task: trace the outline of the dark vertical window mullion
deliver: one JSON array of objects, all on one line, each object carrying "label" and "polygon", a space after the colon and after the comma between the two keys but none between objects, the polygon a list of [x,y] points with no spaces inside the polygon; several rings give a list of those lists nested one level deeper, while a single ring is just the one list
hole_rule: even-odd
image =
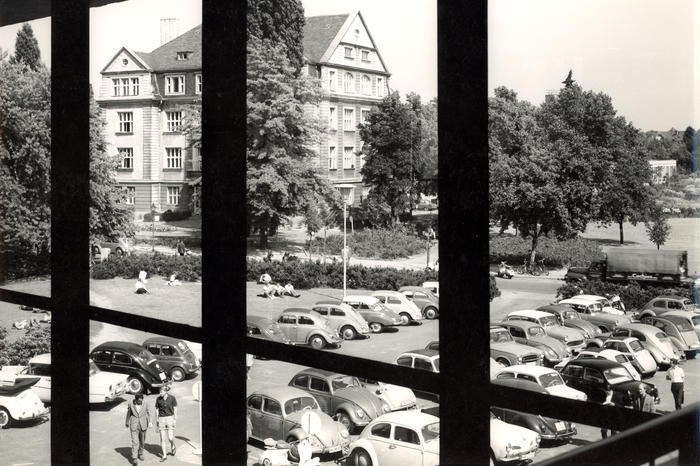
[{"label": "dark vertical window mullion", "polygon": [[246,408],[245,331],[246,211],[245,207],[246,157],[246,56],[245,52],[246,2],[226,2],[203,0],[203,113],[202,149],[203,165],[202,200],[203,272],[203,372],[203,436],[204,464],[246,464],[245,422]]},{"label": "dark vertical window mullion", "polygon": [[52,327],[52,383],[51,456],[53,464],[89,464],[88,355],[89,347],[87,310],[89,302],[89,259],[88,254],[89,214],[89,16],[87,0],[54,0],[52,4],[51,43],[52,58],[51,111],[52,138],[51,167],[51,244],[51,297],[53,304]]},{"label": "dark vertical window mullion", "polygon": [[488,196],[487,121],[487,4],[486,0],[474,2],[438,1],[439,195],[440,202],[439,217],[441,305],[440,327],[441,355],[441,414],[441,464],[487,464],[489,453],[489,378],[488,323],[489,319],[488,280]]}]

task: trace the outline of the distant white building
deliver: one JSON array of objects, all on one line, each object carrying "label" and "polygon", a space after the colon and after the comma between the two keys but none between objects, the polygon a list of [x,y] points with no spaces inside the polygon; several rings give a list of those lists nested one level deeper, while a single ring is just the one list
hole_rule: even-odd
[{"label": "distant white building", "polygon": [[649,160],[650,165],[652,169],[652,184],[658,184],[666,182],[673,176],[677,173],[677,162],[674,160]]}]

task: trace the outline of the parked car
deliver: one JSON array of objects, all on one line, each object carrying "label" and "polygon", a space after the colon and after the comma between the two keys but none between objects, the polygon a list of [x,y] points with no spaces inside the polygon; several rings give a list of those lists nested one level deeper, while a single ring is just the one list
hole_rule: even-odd
[{"label": "parked car", "polygon": [[46,353],[35,356],[28,361],[28,365],[3,366],[0,372],[0,384],[7,384],[11,385],[22,379],[38,379],[35,383],[31,385],[31,389],[39,398],[44,403],[51,403],[51,353]]},{"label": "parked car", "polygon": [[201,364],[184,340],[161,336],[157,336],[146,339],[142,345],[153,354],[160,365],[173,381],[178,382],[184,380],[186,377],[196,375],[201,366]]},{"label": "parked car", "polygon": [[518,343],[515,341],[507,329],[499,325],[492,325],[490,328],[490,357],[504,366],[527,364],[541,365],[543,361],[544,353],[541,349]]},{"label": "parked car", "polygon": [[612,334],[613,337],[634,337],[640,340],[643,347],[649,351],[658,365],[663,366],[669,366],[672,358],[680,359],[684,358],[684,354],[675,349],[673,344],[666,334],[655,327],[650,325],[639,323],[631,323],[619,327],[614,330]]},{"label": "parked car", "polygon": [[334,420],[321,410],[315,398],[311,395],[297,388],[286,386],[264,388],[251,394],[246,400],[247,412],[252,425],[252,438],[262,441],[267,438],[290,442],[309,437],[309,433],[305,431],[301,424],[301,418],[304,413],[309,412],[315,413],[320,419],[319,430],[312,435],[310,440],[313,454],[335,454],[339,456],[345,456],[349,451],[349,433],[345,425]]},{"label": "parked car", "polygon": [[612,302],[607,298],[602,296],[596,295],[580,294],[575,297],[581,298],[588,299],[596,301],[600,303],[602,307],[602,312],[608,313],[614,315],[625,315],[625,312],[613,306]]},{"label": "parked car", "polygon": [[307,344],[316,349],[322,349],[329,345],[333,345],[340,349],[342,344],[342,340],[335,329],[331,328],[328,323],[328,320],[317,313],[309,309],[297,308],[290,308],[284,310],[277,319],[278,326],[291,342],[298,344]]},{"label": "parked car", "polygon": [[0,385],[0,429],[6,428],[18,421],[22,421],[47,418],[49,411],[44,405],[37,395],[30,389],[33,385],[39,382],[39,377],[31,377],[18,380],[13,384]]},{"label": "parked car", "polygon": [[152,353],[142,346],[135,343],[119,341],[109,341],[99,345],[90,352],[90,357],[100,369],[104,371],[128,374],[127,387],[129,392],[134,394],[157,390],[168,382],[167,375]]},{"label": "parked car", "polygon": [[515,342],[530,346],[542,350],[544,354],[544,365],[552,367],[563,360],[571,356],[571,352],[565,344],[554,338],[547,336],[543,327],[538,324],[530,322],[517,320],[513,321],[505,321],[498,323],[509,331]]},{"label": "parked car", "polygon": [[545,331],[547,335],[560,341],[566,345],[574,355],[585,348],[585,339],[583,335],[580,331],[561,325],[555,316],[546,312],[534,310],[521,310],[512,312],[507,315],[506,320],[520,320],[532,322],[541,326]]},{"label": "parked car", "polygon": [[[641,380],[641,376],[635,365],[632,364],[632,360],[624,353],[615,349],[601,348],[590,348],[579,353],[575,359],[606,359],[620,364],[627,369],[633,379],[638,381]],[[554,367],[560,372],[567,363],[562,363]]]},{"label": "parked car", "polygon": [[439,373],[440,371],[440,358],[439,351],[427,349],[417,349],[400,354],[395,361],[397,365]]},{"label": "parked car", "polygon": [[538,452],[541,438],[538,433],[526,428],[504,422],[499,419],[492,413],[490,413],[490,448],[491,462],[506,462],[518,464],[518,463],[532,460]]},{"label": "parked car", "polygon": [[383,414],[390,412],[391,408],[374,393],[368,389],[354,376],[338,374],[333,372],[317,369],[308,368],[299,372],[290,380],[289,385],[303,390],[313,395],[323,412],[336,418],[340,422],[345,425],[351,433],[357,427],[365,426],[373,419]]},{"label": "parked car", "polygon": [[350,464],[357,466],[401,465],[424,466],[437,466],[439,462],[440,447],[439,449],[440,423],[439,418],[416,410],[388,413],[377,418],[364,428],[361,434],[350,446]]},{"label": "parked car", "polygon": [[547,312],[554,315],[561,325],[575,329],[581,332],[586,340],[603,334],[600,328],[587,320],[582,319],[576,310],[569,306],[561,304],[552,304],[538,307],[537,310],[544,312]]},{"label": "parked car", "polygon": [[127,391],[127,383],[128,375],[104,371],[100,370],[93,360],[89,360],[89,403],[105,403],[114,401]]},{"label": "parked car", "polygon": [[[700,347],[700,343],[692,325],[692,321],[690,317],[685,317],[672,315],[668,312],[658,316],[647,316],[641,319],[641,323],[653,326],[657,328],[666,334],[675,349],[682,353],[688,359],[695,358],[696,353]],[[685,311],[681,311],[688,315],[692,314]]]},{"label": "parked car", "polygon": [[439,341],[431,341],[426,345],[425,349],[439,351]]},{"label": "parked car", "polygon": [[601,403],[605,400],[607,387],[612,388],[613,394],[612,401],[619,406],[631,406],[632,399],[638,392],[640,384],[645,386],[647,394],[655,398],[655,403],[659,403],[658,391],[655,386],[649,383],[634,380],[627,369],[618,363],[604,359],[575,359],[568,362],[561,372],[562,377],[568,386],[586,393],[588,400]]},{"label": "parked car", "polygon": [[419,307],[423,316],[427,319],[436,319],[439,315],[439,299],[433,292],[426,288],[415,286],[404,286],[399,288],[399,292],[403,294],[417,306]]},{"label": "parked car", "polygon": [[411,389],[404,387],[390,384],[386,384],[382,382],[364,378],[358,378],[365,388],[373,392],[390,407],[390,411],[395,411],[399,410],[412,409],[417,406],[417,400],[415,394]]},{"label": "parked car", "polygon": [[395,312],[400,316],[403,325],[407,325],[410,323],[415,323],[420,324],[423,316],[419,307],[410,300],[403,294],[397,291],[381,290],[372,292],[372,296],[375,297],[388,308]]},{"label": "parked car", "polygon": [[499,372],[506,367],[508,367],[492,358],[488,358],[490,359],[490,379],[493,380],[495,379],[498,372]]},{"label": "parked car", "polygon": [[247,335],[251,337],[287,344],[293,344],[282,331],[277,322],[269,318],[261,316],[247,314]]},{"label": "parked car", "polygon": [[575,400],[586,401],[587,397],[585,393],[567,386],[561,376],[556,370],[540,366],[531,366],[519,365],[508,367],[500,371],[496,376],[496,380],[507,379],[521,379],[536,383],[546,390],[551,395],[567,398]]},{"label": "parked car", "polygon": [[682,296],[674,295],[663,295],[652,299],[644,305],[642,309],[639,313],[639,320],[646,316],[654,316],[663,314],[670,311],[686,311],[695,312],[695,306],[691,299]]},{"label": "parked car", "polygon": [[109,249],[111,254],[115,254],[119,256],[126,255],[131,255],[133,249],[126,238],[120,238],[113,241],[103,241],[99,242],[99,246],[103,249]]},{"label": "parked car", "polygon": [[439,298],[439,282],[437,281],[426,281],[421,284],[421,287],[429,289],[433,294]]},{"label": "parked car", "polygon": [[[359,312],[362,317],[368,322],[369,326],[373,333],[380,333],[387,327],[398,326],[403,323],[399,315],[382,305],[377,298],[363,295],[347,295],[341,300]],[[321,305],[325,301],[321,301],[316,303]]]},{"label": "parked car", "polygon": [[603,344],[602,348],[615,350],[625,354],[642,377],[649,377],[654,375],[658,368],[657,364],[650,352],[646,350],[637,338],[613,337],[606,340]]},{"label": "parked car", "polygon": [[[679,330],[684,333],[688,331],[687,323],[692,327],[696,337],[697,337],[700,342],[700,315],[694,312],[682,311],[669,311],[662,316],[670,320],[673,315],[673,322],[685,322],[686,324],[680,324],[681,326]],[[687,341],[692,341],[692,337],[688,337]]]},{"label": "parked car", "polygon": [[[576,425],[571,422],[550,418],[535,414],[528,413],[492,406],[490,412],[504,422],[522,427],[537,432],[540,436],[541,440],[556,441],[569,439],[577,434]],[[547,390],[537,383],[522,379],[496,379],[491,382],[495,384],[539,393],[548,394]]]},{"label": "parked car", "polygon": [[602,332],[610,332],[617,326],[631,322],[631,319],[627,316],[614,315],[602,312],[602,305],[597,301],[584,298],[580,298],[577,296],[567,299],[561,300],[556,304],[566,305],[577,311],[582,319],[586,320],[599,327]]},{"label": "parked car", "polygon": [[322,316],[328,319],[331,327],[336,328],[340,336],[345,340],[351,340],[359,337],[366,338],[371,331],[367,322],[357,311],[347,304],[341,303],[336,304],[317,304],[312,307],[312,310],[318,313]]}]

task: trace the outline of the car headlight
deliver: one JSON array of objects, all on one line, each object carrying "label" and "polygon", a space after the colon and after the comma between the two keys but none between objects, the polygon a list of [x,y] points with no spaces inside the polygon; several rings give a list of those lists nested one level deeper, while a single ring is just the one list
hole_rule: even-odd
[{"label": "car headlight", "polygon": [[346,439],[349,437],[349,433],[347,428],[343,425],[341,424],[338,429],[339,433],[342,438]]},{"label": "car headlight", "polygon": [[358,417],[360,418],[364,418],[365,414],[363,410],[358,408],[355,412]]},{"label": "car headlight", "polygon": [[382,405],[382,411],[385,413],[387,413],[391,411],[391,409],[389,405],[387,403],[383,402]]},{"label": "car headlight", "polygon": [[550,358],[554,358],[558,356],[557,355],[552,349],[548,348],[544,350],[546,355],[550,357]]},{"label": "car headlight", "polygon": [[540,423],[539,428],[542,433],[546,432],[547,428],[545,424],[544,423]]},{"label": "car headlight", "polygon": [[518,356],[517,358],[517,362],[521,363],[523,359],[522,360],[522,356]]}]

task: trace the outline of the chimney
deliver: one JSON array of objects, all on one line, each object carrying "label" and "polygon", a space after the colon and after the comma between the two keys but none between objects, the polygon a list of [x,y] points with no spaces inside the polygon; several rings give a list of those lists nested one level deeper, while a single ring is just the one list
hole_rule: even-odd
[{"label": "chimney", "polygon": [[160,46],[170,41],[179,35],[178,26],[178,18],[166,18],[164,19],[160,19]]}]

